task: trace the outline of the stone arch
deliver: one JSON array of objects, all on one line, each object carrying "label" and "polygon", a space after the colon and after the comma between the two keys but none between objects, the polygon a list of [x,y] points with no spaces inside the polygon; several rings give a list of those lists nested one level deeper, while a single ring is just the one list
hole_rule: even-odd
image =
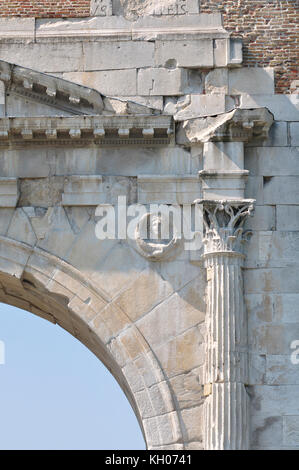
[{"label": "stone arch", "polygon": [[158,360],[148,343],[137,327],[120,310],[106,309],[109,302],[103,290],[89,281],[75,268],[56,256],[36,247],[0,235],[0,301],[26,310],[62,327],[84,344],[102,361],[117,381],[127,397],[136,415],[148,449],[175,448],[183,448],[183,429],[175,399],[168,381]]}]

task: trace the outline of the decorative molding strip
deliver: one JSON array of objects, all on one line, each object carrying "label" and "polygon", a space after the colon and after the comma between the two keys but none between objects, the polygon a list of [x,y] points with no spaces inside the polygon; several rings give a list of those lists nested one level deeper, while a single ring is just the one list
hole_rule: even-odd
[{"label": "decorative molding strip", "polygon": [[184,35],[184,40],[190,35],[205,35],[209,33],[213,34],[215,37],[228,38],[230,34],[223,28],[221,14],[216,13],[212,14],[203,14],[176,16],[149,16],[140,18],[136,21],[132,22],[120,16],[112,16],[83,18],[78,21],[76,19],[56,20],[36,20],[36,40],[51,38],[74,37],[78,38],[87,37],[90,39],[95,38],[99,39],[113,36],[119,39],[141,39],[150,37],[154,39],[166,39]]}]

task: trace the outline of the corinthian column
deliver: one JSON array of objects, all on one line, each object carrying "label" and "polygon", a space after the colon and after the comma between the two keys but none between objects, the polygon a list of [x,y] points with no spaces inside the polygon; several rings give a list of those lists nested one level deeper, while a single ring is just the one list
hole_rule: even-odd
[{"label": "corinthian column", "polygon": [[207,321],[207,343],[205,373],[205,389],[207,396],[205,404],[205,449],[247,449],[249,445],[249,423],[248,400],[245,386],[248,381],[247,330],[247,323],[243,297],[243,283],[241,270],[244,258],[242,251],[242,246],[244,242],[243,223],[253,209],[253,200],[210,201],[206,199],[203,203],[205,233],[204,238],[204,263],[207,270],[208,292]]},{"label": "corinthian column", "polygon": [[244,167],[244,143],[254,139],[266,139],[274,117],[267,110],[263,108],[247,110],[237,109],[231,112],[204,120],[198,119],[184,122],[179,129],[179,136],[183,142],[192,145],[203,144],[203,170],[199,172],[202,183],[204,230],[204,265],[207,271],[207,305],[206,324],[207,328],[205,374],[205,449],[236,450],[249,448],[249,403],[246,387],[248,380],[247,321],[243,295],[243,285],[242,270],[245,257],[242,249],[247,235],[243,233],[244,222],[253,210],[254,200],[244,199],[244,193],[248,172]]}]

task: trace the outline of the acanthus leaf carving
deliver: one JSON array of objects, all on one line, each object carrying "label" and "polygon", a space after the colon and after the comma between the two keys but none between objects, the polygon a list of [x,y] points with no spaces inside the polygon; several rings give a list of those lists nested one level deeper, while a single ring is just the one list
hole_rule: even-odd
[{"label": "acanthus leaf carving", "polygon": [[255,201],[251,199],[245,200],[206,200],[200,201],[203,205],[203,211],[204,233],[203,243],[205,248],[205,253],[224,252],[237,252],[242,253],[242,249],[244,244],[252,233],[248,231],[244,232],[243,226],[247,218],[253,214]]}]

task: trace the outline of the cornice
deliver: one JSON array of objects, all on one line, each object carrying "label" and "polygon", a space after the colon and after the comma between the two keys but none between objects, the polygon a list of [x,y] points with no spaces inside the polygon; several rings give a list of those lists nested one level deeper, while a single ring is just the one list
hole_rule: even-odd
[{"label": "cornice", "polygon": [[78,115],[87,115],[100,114],[104,108],[102,97],[100,93],[90,88],[70,82],[58,77],[39,72],[4,61],[0,60],[0,79],[5,83],[6,93],[10,93],[63,110],[71,114]]},{"label": "cornice", "polygon": [[237,108],[230,112],[221,114],[214,117],[198,118],[187,120],[178,125],[178,143],[189,145],[200,143],[213,142],[242,142],[246,143],[256,138],[259,139],[267,138],[269,131],[274,119],[272,114],[267,108],[245,109]]},{"label": "cornice", "polygon": [[174,132],[172,116],[166,115],[138,115],[134,116],[130,115],[111,115],[107,116],[103,115],[93,116],[55,117],[22,117],[0,118],[0,147],[5,147],[12,144],[19,145],[40,145],[44,144],[51,145],[90,144],[94,143],[98,145],[141,145],[145,144],[158,145],[168,145]]}]

